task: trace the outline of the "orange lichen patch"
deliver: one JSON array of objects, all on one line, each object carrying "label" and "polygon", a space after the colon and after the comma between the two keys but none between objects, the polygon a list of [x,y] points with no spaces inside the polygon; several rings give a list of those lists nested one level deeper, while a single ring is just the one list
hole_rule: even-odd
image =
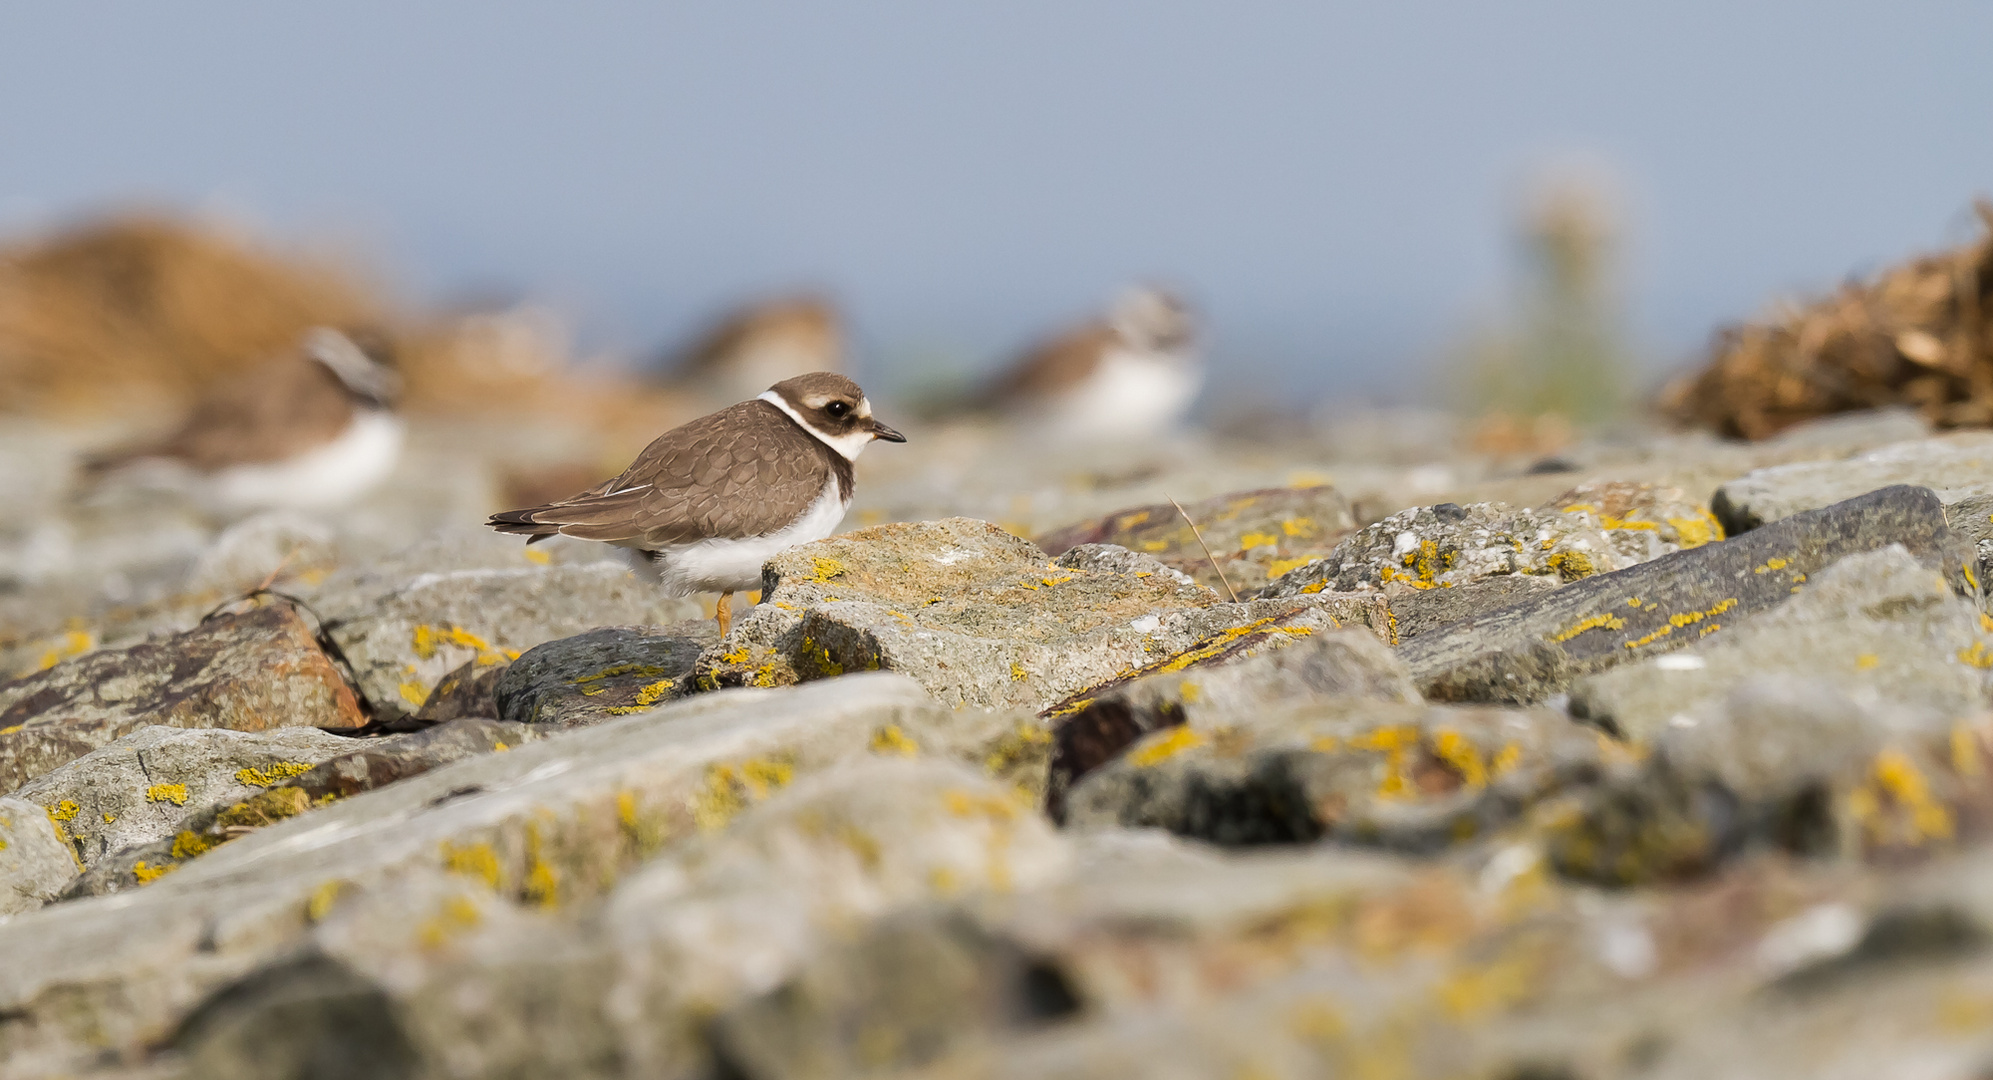
[{"label": "orange lichen patch", "polygon": [[1763,564],[1753,569],[1753,573],[1760,575],[1785,568],[1790,563],[1784,558],[1775,557],[1769,559]]},{"label": "orange lichen patch", "polygon": [[1679,548],[1688,549],[1725,539],[1725,532],[1721,524],[1707,508],[1699,508],[1695,516],[1687,518],[1668,518],[1667,522],[1677,531]]},{"label": "orange lichen patch", "polygon": [[308,921],[315,924],[323,921],[331,911],[345,887],[345,882],[335,879],[321,883],[315,888],[307,901],[306,913]]},{"label": "orange lichen patch", "polygon": [[1566,551],[1552,554],[1545,559],[1545,564],[1557,572],[1566,580],[1575,580],[1598,573],[1597,568],[1588,555],[1578,551]]},{"label": "orange lichen patch", "polygon": [[58,802],[56,806],[47,809],[47,814],[51,821],[60,824],[74,820],[80,811],[79,805],[71,800],[65,799]]},{"label": "orange lichen patch", "polygon": [[703,831],[711,832],[725,827],[737,814],[790,783],[794,774],[793,766],[785,761],[756,758],[737,764],[718,763],[708,766],[704,786],[692,796],[692,812],[695,823]]},{"label": "orange lichen patch", "polygon": [[1516,744],[1510,743],[1505,745],[1497,754],[1491,763],[1489,771],[1491,777],[1498,778],[1510,771],[1519,763],[1522,755],[1522,749]]},{"label": "orange lichen patch", "polygon": [[1385,753],[1384,774],[1377,791],[1378,797],[1387,799],[1408,798],[1416,796],[1416,787],[1410,774],[1410,751],[1420,746],[1421,734],[1417,727],[1410,725],[1394,725],[1378,728],[1350,738],[1347,744],[1353,749]]},{"label": "orange lichen patch", "polygon": [[148,802],[170,802],[177,806],[184,806],[190,797],[187,784],[161,784],[151,785],[146,791],[145,796]]},{"label": "orange lichen patch", "polygon": [[[611,706],[606,711],[612,715],[631,715],[646,711],[668,696],[677,683],[672,678],[663,678],[644,685],[638,689],[632,704],[623,706]],[[584,694],[590,693],[584,689]]]},{"label": "orange lichen patch", "polygon": [[1873,670],[1880,665],[1880,657],[1873,653],[1861,653],[1854,659],[1854,666],[1856,670],[1861,671]]},{"label": "orange lichen patch", "polygon": [[1957,651],[1957,657],[1961,662],[1976,668],[1993,668],[1993,652],[1985,642],[1976,642],[1969,648],[1962,648]]},{"label": "orange lichen patch", "polygon": [[132,869],[133,876],[140,885],[149,884],[168,873],[177,868],[174,864],[150,865],[142,860],[135,863]]},{"label": "orange lichen patch", "polygon": [[189,830],[181,830],[176,836],[170,851],[171,857],[177,860],[184,860],[193,858],[204,853],[214,847],[214,843],[199,834]]},{"label": "orange lichen patch", "polygon": [[70,630],[65,633],[60,641],[43,653],[38,662],[38,669],[46,670],[65,660],[80,656],[95,647],[95,638],[89,633],[82,630]]},{"label": "orange lichen patch", "polygon": [[1202,745],[1206,742],[1205,736],[1186,726],[1180,725],[1170,729],[1167,734],[1149,740],[1129,755],[1130,762],[1139,767],[1149,767],[1160,763],[1183,752]]},{"label": "orange lichen patch", "polygon": [[479,636],[455,624],[442,628],[426,624],[418,624],[411,632],[412,646],[418,657],[425,660],[434,658],[439,649],[447,646],[472,650],[476,655],[475,660],[481,665],[495,664],[505,660],[516,660],[520,651],[497,648]]},{"label": "orange lichen patch", "polygon": [[550,565],[552,560],[550,552],[538,548],[528,547],[521,550],[526,561],[543,566]]},{"label": "orange lichen patch", "polygon": [[1258,547],[1277,547],[1280,541],[1280,537],[1267,533],[1251,532],[1242,535],[1239,540],[1239,550],[1248,550]]},{"label": "orange lichen patch", "polygon": [[950,789],[943,793],[943,805],[950,815],[960,818],[982,817],[1001,822],[1015,821],[1024,808],[1012,797],[986,794],[960,789]]},{"label": "orange lichen patch", "polygon": [[[1705,610],[1679,613],[1669,616],[1667,624],[1641,638],[1624,643],[1624,648],[1631,649],[1640,647],[1669,636],[1677,629],[1693,625],[1735,608],[1740,602],[1735,598],[1727,598]],[[1720,624],[1712,624],[1702,629],[1704,635],[1719,628]]]},{"label": "orange lichen patch", "polygon": [[467,897],[454,896],[445,900],[439,909],[419,926],[419,940],[425,948],[440,948],[452,938],[475,929],[482,923],[482,913],[477,904]]},{"label": "orange lichen patch", "polygon": [[1486,786],[1489,779],[1489,771],[1478,748],[1469,740],[1457,732],[1449,730],[1441,730],[1433,736],[1433,751],[1436,756],[1450,766],[1459,776],[1463,785],[1472,791]]},{"label": "orange lichen patch", "polygon": [[425,704],[431,689],[417,682],[404,681],[398,685],[399,694],[411,704],[419,708]]}]

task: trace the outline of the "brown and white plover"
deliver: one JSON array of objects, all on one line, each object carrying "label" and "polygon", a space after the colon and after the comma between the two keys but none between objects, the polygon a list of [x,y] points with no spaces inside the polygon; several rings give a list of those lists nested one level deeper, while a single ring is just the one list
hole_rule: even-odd
[{"label": "brown and white plover", "polygon": [[1145,437],[1158,434],[1180,420],[1198,393],[1204,376],[1194,321],[1187,307],[1173,294],[1150,286],[1126,290],[1102,317],[1074,327],[1028,352],[989,386],[990,401],[1012,417],[1056,437],[1094,441]]},{"label": "brown and white plover", "polygon": [[680,426],[655,439],[620,475],[570,498],[542,506],[493,514],[486,523],[501,532],[527,535],[530,543],[558,534],[629,548],[637,573],[677,597],[700,591],[721,593],[717,616],[722,635],[730,627],[730,595],[760,587],[762,565],[777,552],[832,535],[853,497],[853,462],[873,440],[905,442],[903,435],[875,419],[865,393],[852,381],[836,373],[819,372],[783,380],[757,397]]}]

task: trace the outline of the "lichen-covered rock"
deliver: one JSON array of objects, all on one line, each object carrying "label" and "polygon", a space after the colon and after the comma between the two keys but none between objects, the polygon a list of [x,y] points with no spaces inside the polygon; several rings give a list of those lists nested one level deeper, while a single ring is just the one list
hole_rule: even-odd
[{"label": "lichen-covered rock", "polygon": [[333,570],[338,560],[333,530],[322,521],[290,510],[256,514],[230,525],[213,539],[195,562],[182,589],[183,593],[232,595],[245,592],[278,577],[322,578]]},{"label": "lichen-covered rock", "polygon": [[1289,597],[1325,592],[1449,588],[1503,575],[1531,575],[1565,583],[1619,568],[1619,559],[1607,537],[1583,515],[1514,508],[1485,502],[1468,506],[1444,503],[1402,511],[1353,533],[1324,558],[1292,570],[1268,584],[1260,594],[1266,597]]},{"label": "lichen-covered rock", "polygon": [[1205,732],[1270,712],[1343,699],[1408,702],[1420,700],[1401,662],[1367,630],[1347,629],[1314,634],[1279,648],[1240,653],[1208,666],[1149,675],[1088,695],[1049,713],[1055,723],[1047,783],[1046,809],[1056,819],[1063,819],[1066,794],[1079,779],[1112,760],[1148,733],[1177,724]]},{"label": "lichen-covered rock", "polygon": [[1347,499],[1332,486],[1259,489],[1216,496],[1183,507],[1202,535],[1202,543],[1174,506],[1164,503],[1121,510],[1097,519],[1067,526],[1036,538],[1046,553],[1057,556],[1081,545],[1107,543],[1150,555],[1221,593],[1225,585],[1213,567],[1214,559],[1230,586],[1243,595],[1299,566],[1328,554],[1340,538],[1356,526]]},{"label": "lichen-covered rock", "polygon": [[1993,634],[1971,602],[1955,596],[1943,577],[1895,544],[1878,551],[1853,554],[1806,578],[1789,601],[1675,653],[1623,666],[1579,682],[1572,688],[1572,711],[1639,741],[1651,741],[1669,726],[1720,722],[1713,715],[1730,689],[1747,678],[1785,673],[1940,723],[1988,706],[1989,668],[1993,668]]},{"label": "lichen-covered rock", "polygon": [[493,684],[492,694],[499,718],[514,722],[580,727],[617,716],[636,714],[687,693],[695,661],[716,636],[711,622],[703,621],[663,627],[604,627],[538,645],[524,652]]},{"label": "lichen-covered rock", "polygon": [[54,899],[80,870],[72,853],[59,836],[57,825],[40,806],[19,798],[0,798],[0,917],[31,911]]},{"label": "lichen-covered rock", "polygon": [[1893,484],[1931,488],[1944,503],[1953,503],[1973,495],[1993,495],[1993,436],[1976,433],[1950,435],[1893,444],[1843,460],[1799,462],[1757,469],[1718,488],[1711,509],[1732,536],[1804,511],[1829,506]]},{"label": "lichen-covered rock", "polygon": [[1708,508],[1691,500],[1681,489],[1657,484],[1615,481],[1586,484],[1572,489],[1547,502],[1541,509],[1561,513],[1582,515],[1606,535],[1622,568],[1677,551],[1725,539],[1724,529]]},{"label": "lichen-covered rock", "polygon": [[146,725],[260,731],[284,727],[353,728],[363,723],[357,702],[337,667],[320,649],[310,628],[288,604],[272,603],[240,614],[220,615],[193,630],[127,648],[94,652],[0,686],[0,789],[9,790]]},{"label": "lichen-covered rock", "polygon": [[[784,690],[705,695],[500,753],[481,755],[285,820],[210,851],[130,895],[59,904],[0,924],[0,1010],[19,1020],[9,1030],[9,1054],[48,1072],[81,1069],[108,1051],[133,1052],[156,1038],[205,995],[301,945],[315,922],[333,914],[347,893],[358,895],[410,872],[453,872],[522,907],[559,910],[602,896],[632,867],[672,843],[716,830],[801,777],[873,755],[872,736],[884,724],[915,733],[956,724],[956,714],[901,677],[874,674]],[[399,914],[417,938],[432,921],[443,941],[461,924],[453,911],[410,910]]]},{"label": "lichen-covered rock", "polygon": [[337,800],[381,787],[468,757],[512,749],[544,736],[547,729],[466,716],[415,733],[359,740],[340,738],[340,752],[306,771],[294,772],[296,763],[249,774],[252,780],[275,774],[287,774],[284,779],[228,800],[208,799],[176,821],[161,839],[130,845],[106,845],[108,853],[89,861],[88,869],[65,890],[68,897],[101,895],[140,887],[227,842]]},{"label": "lichen-covered rock", "polygon": [[1809,577],[1848,555],[1899,543],[1926,567],[1956,566],[1954,543],[1937,498],[1925,489],[1895,486],[1821,510],[1805,512],[1740,537],[1673,553],[1629,568],[1566,585],[1528,604],[1511,606],[1407,641],[1399,650],[1426,697],[1440,700],[1527,703],[1566,689],[1576,678],[1682,647],[1790,599]]},{"label": "lichen-covered rock", "polygon": [[1620,886],[1700,878],[1753,849],[1771,849],[1805,857],[1861,859],[1892,867],[1927,860],[1993,834],[1993,727],[1983,715],[1968,722],[1906,729],[1883,702],[1855,700],[1831,687],[1784,675],[1746,679],[1701,720],[1665,730],[1640,769],[1620,772],[1597,788],[1580,792],[1542,817],[1546,852],[1556,869],[1573,878]]},{"label": "lichen-covered rock", "polygon": [[13,794],[41,806],[58,823],[86,869],[114,851],[172,837],[186,817],[245,799],[355,748],[353,740],[311,728],[291,727],[259,732],[146,726],[28,782]]},{"label": "lichen-covered rock", "polygon": [[1557,714],[1324,700],[1320,704],[1211,728],[1176,726],[1151,734],[1120,758],[1080,779],[1067,797],[1067,823],[1074,828],[1159,827],[1184,836],[1229,845],[1306,842],[1323,839],[1425,852],[1488,834],[1566,785],[1595,774],[1605,753],[1604,738]]},{"label": "lichen-covered rock", "polygon": [[419,710],[441,677],[467,662],[500,663],[546,641],[569,637],[604,624],[664,624],[698,616],[692,601],[668,599],[615,563],[582,564],[463,570],[416,576],[350,614],[326,612],[327,630],[352,665],[358,687],[380,716],[406,715]]},{"label": "lichen-covered rock", "polygon": [[1018,706],[1040,710],[1097,687],[1173,664],[1181,667],[1216,656],[1252,635],[1300,637],[1337,624],[1330,605],[1291,600],[1224,604],[1207,589],[1141,571],[1125,573],[1057,565],[1031,544],[985,522],[951,518],[940,522],[880,526],[789,550],[770,560],[764,571],[765,599],[699,658],[695,680],[700,688],[779,685],[871,669],[902,671],[950,705]]}]

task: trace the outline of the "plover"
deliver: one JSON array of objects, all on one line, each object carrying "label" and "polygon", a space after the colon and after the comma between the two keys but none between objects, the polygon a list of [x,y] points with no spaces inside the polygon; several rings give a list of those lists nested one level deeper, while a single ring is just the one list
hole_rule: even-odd
[{"label": "plover", "polygon": [[1027,353],[989,387],[990,401],[1019,419],[1061,438],[1107,440],[1155,435],[1180,419],[1195,397],[1204,378],[1193,319],[1186,306],[1173,294],[1153,287],[1135,287],[1120,295],[1103,317],[1070,329]]},{"label": "plover", "polygon": [[677,597],[700,591],[721,593],[716,615],[723,636],[731,624],[731,594],[760,587],[762,565],[779,551],[832,535],[853,496],[853,462],[874,439],[905,442],[903,435],[875,419],[865,394],[853,381],[832,372],[818,372],[783,380],[755,398],[687,423],[658,437],[620,475],[563,501],[491,515],[487,524],[501,532],[527,535],[529,544],[558,533],[626,548],[639,575]]},{"label": "plover", "polygon": [[237,516],[261,509],[328,509],[346,504],[384,480],[399,458],[405,428],[393,409],[401,386],[388,339],[372,332],[318,327],[306,332],[298,349],[215,386],[199,400],[180,429],[160,441],[99,454],[83,463],[87,476],[130,470],[142,484],[181,490],[217,516]]},{"label": "plover", "polygon": [[687,347],[665,360],[670,379],[726,401],[749,397],[777,382],[812,372],[844,370],[840,321],[835,307],[826,299],[811,294],[770,299],[745,306],[711,326]]}]

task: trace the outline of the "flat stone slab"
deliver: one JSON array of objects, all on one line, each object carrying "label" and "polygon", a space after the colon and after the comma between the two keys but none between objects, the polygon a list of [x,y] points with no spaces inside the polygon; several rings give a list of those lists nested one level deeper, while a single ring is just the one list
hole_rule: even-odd
[{"label": "flat stone slab", "polygon": [[1943,503],[1951,504],[1973,495],[1993,495],[1993,434],[1958,434],[1892,444],[1844,460],[1789,463],[1755,470],[1718,488],[1712,501],[1712,510],[1732,536],[1807,510],[1822,508],[1891,485],[1912,485],[1932,489]]},{"label": "flat stone slab", "polygon": [[1956,596],[1941,575],[1895,546],[1851,555],[1812,576],[1791,599],[1732,628],[1662,657],[1653,657],[1581,680],[1571,688],[1571,711],[1628,738],[1649,743],[1671,726],[1707,726],[1723,723],[1725,697],[1744,680],[1782,674],[1856,698],[1885,703],[1909,722],[1943,723],[1981,711],[1988,705],[1989,668],[1993,668],[1993,640],[1972,603]]},{"label": "flat stone slab", "polygon": [[147,725],[261,731],[284,727],[357,728],[363,721],[357,702],[340,671],[319,647],[311,628],[290,605],[277,603],[234,615],[221,615],[189,631],[123,649],[99,650],[0,686],[0,790],[8,790]]},{"label": "flat stone slab", "polygon": [[36,910],[56,897],[80,870],[72,852],[59,836],[57,825],[40,806],[20,798],[0,798],[0,917]]},{"label": "flat stone slab", "polygon": [[1152,556],[1212,589],[1224,590],[1212,563],[1214,559],[1233,588],[1243,595],[1298,566],[1327,554],[1356,525],[1347,499],[1332,486],[1260,489],[1226,494],[1185,505],[1184,509],[1202,536],[1202,544],[1176,508],[1167,502],[1125,509],[1037,536],[1036,543],[1054,558],[1082,544],[1109,543]]},{"label": "flat stone slab", "polygon": [[1680,648],[1787,600],[1814,574],[1847,555],[1897,544],[1933,570],[1954,554],[1941,502],[1927,489],[1900,486],[1882,489],[1825,509],[1804,512],[1737,538],[1671,554],[1633,567],[1569,584],[1533,602],[1504,609],[1408,641],[1398,649],[1424,695],[1433,700],[1528,703],[1564,690],[1578,677]]},{"label": "flat stone slab", "polygon": [[873,527],[785,551],[764,567],[764,600],[700,657],[694,681],[699,688],[782,685],[873,669],[902,671],[946,704],[1046,709],[1092,690],[1176,663],[1187,666],[1258,632],[1296,638],[1338,624],[1329,602],[1306,597],[1231,604],[1171,573],[1120,569],[1091,545],[1052,561],[1033,545],[987,522],[959,519]]}]

